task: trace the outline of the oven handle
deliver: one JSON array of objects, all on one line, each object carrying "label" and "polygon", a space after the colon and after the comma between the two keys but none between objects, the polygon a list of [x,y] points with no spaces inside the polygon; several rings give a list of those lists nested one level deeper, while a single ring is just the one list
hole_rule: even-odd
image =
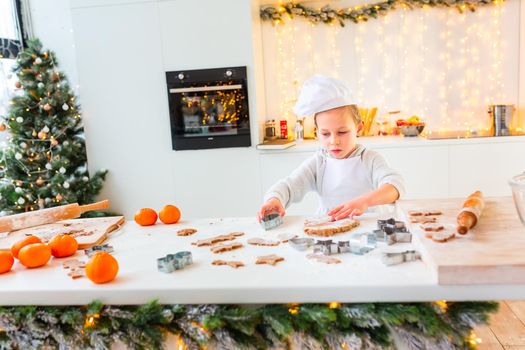
[{"label": "oven handle", "polygon": [[225,90],[230,90],[241,89],[243,85],[239,84],[235,84],[237,85],[233,85],[211,86],[199,87],[177,88],[173,88],[168,91],[171,93],[175,93],[196,92],[210,91]]}]

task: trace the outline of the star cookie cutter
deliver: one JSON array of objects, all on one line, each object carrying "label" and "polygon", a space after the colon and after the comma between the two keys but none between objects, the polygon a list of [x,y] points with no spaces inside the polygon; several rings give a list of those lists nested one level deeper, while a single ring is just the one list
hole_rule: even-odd
[{"label": "star cookie cutter", "polygon": [[157,267],[160,272],[169,273],[173,272],[176,270],[180,270],[192,264],[193,264],[192,253],[188,251],[183,251],[173,254],[169,254],[164,257],[157,259]]},{"label": "star cookie cutter", "polygon": [[84,253],[89,257],[98,252],[106,252],[110,253],[114,251],[113,246],[112,246],[108,244],[103,244],[101,245],[95,245],[88,248],[84,249]]}]

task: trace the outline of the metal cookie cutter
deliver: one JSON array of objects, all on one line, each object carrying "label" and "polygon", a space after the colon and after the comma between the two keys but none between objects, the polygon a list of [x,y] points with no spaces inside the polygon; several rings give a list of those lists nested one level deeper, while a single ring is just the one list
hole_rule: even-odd
[{"label": "metal cookie cutter", "polygon": [[414,261],[421,258],[421,257],[420,253],[414,250],[408,250],[403,252],[383,253],[382,256],[382,260],[385,265],[390,266],[400,264],[405,262]]},{"label": "metal cookie cutter", "polygon": [[88,248],[84,249],[84,253],[89,257],[90,257],[97,252],[106,252],[110,253],[114,251],[113,247],[111,245],[107,244],[104,244],[100,245],[95,245]]},{"label": "metal cookie cutter", "polygon": [[283,217],[278,213],[273,212],[271,213],[265,214],[261,222],[261,226],[266,230],[270,230],[279,226],[284,223],[283,222]]},{"label": "metal cookie cutter", "polygon": [[325,255],[339,254],[338,246],[338,243],[336,243],[331,240],[318,240],[315,242],[314,249],[314,253],[321,253]]},{"label": "metal cookie cutter", "polygon": [[176,270],[180,270],[193,263],[192,256],[191,252],[187,251],[183,251],[173,254],[169,254],[164,257],[157,259],[157,266],[159,271],[166,273],[170,273]]},{"label": "metal cookie cutter", "polygon": [[302,251],[306,250],[313,245],[314,245],[314,239],[312,238],[293,238],[289,240],[289,244],[294,248],[300,251]]}]

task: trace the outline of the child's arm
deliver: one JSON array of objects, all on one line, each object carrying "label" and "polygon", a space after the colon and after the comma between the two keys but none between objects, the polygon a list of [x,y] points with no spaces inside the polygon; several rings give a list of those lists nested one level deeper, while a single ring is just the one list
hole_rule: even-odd
[{"label": "child's arm", "polygon": [[258,212],[257,217],[260,219],[269,208],[277,206],[278,201],[282,210],[282,215],[284,215],[284,208],[286,208],[293,202],[297,202],[301,201],[305,194],[316,189],[317,163],[319,160],[319,156],[317,152],[316,154],[306,160],[295,170],[287,177],[279,181],[268,190],[264,197],[265,202]]},{"label": "child's arm", "polygon": [[371,176],[372,185],[376,189],[334,208],[328,213],[333,219],[338,220],[343,218],[361,215],[371,206],[394,203],[398,199],[404,195],[405,190],[403,177],[398,172],[389,167],[384,158],[374,150],[366,149],[362,155],[362,160],[364,165],[368,170]]},{"label": "child's arm", "polygon": [[376,190],[367,193],[332,209],[328,214],[330,216],[335,220],[345,219],[343,218],[362,215],[369,207],[377,205],[388,204],[395,202],[399,197],[399,192],[393,185],[386,183]]}]

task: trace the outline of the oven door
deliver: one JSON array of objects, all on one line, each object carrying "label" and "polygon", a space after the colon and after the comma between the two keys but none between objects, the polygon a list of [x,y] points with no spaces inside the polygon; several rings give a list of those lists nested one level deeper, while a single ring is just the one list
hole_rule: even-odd
[{"label": "oven door", "polygon": [[247,90],[245,80],[229,80],[224,82],[218,81],[210,84],[196,83],[184,83],[168,86],[173,147],[174,150],[232,147],[251,146]]}]

